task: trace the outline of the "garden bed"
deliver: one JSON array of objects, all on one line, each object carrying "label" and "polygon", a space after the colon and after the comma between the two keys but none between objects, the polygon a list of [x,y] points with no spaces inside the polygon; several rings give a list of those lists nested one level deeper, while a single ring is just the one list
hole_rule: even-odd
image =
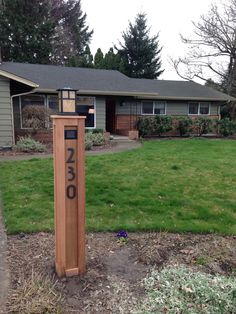
[{"label": "garden bed", "polygon": [[21,234],[8,237],[9,260],[11,275],[11,289],[8,299],[8,313],[16,309],[15,313],[45,313],[46,309],[50,313],[128,313],[139,307],[139,303],[145,298],[146,292],[141,283],[144,277],[148,276],[153,268],[159,271],[170,265],[184,265],[191,268],[193,272],[200,271],[211,275],[235,276],[236,266],[236,248],[235,237],[231,236],[179,234],[163,233],[130,233],[127,243],[117,241],[116,233],[89,233],[87,237],[87,272],[83,276],[65,279],[57,279],[54,272],[54,236],[50,233],[40,233],[27,235]]}]

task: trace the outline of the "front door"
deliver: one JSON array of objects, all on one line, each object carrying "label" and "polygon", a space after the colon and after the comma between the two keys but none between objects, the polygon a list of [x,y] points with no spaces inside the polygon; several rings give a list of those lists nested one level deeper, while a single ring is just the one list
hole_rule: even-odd
[{"label": "front door", "polygon": [[106,131],[111,133],[115,133],[116,131],[116,101],[114,100],[106,100]]}]

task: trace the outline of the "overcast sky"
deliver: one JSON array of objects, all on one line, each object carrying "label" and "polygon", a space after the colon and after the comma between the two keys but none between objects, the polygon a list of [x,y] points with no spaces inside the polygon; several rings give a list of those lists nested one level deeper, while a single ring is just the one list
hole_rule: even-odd
[{"label": "overcast sky", "polygon": [[104,53],[121,39],[121,32],[127,29],[129,19],[132,23],[138,12],[143,12],[147,14],[148,24],[151,28],[151,34],[155,34],[159,32],[160,43],[163,48],[161,56],[162,61],[165,72],[159,79],[180,79],[171,66],[168,61],[169,57],[176,57],[181,56],[185,53],[186,48],[181,42],[179,34],[188,35],[193,34],[193,30],[192,21],[198,21],[201,14],[207,13],[212,2],[220,4],[221,0],[82,0],[82,10],[87,13],[87,22],[90,28],[94,29],[94,32],[90,47],[93,55],[100,46]]}]

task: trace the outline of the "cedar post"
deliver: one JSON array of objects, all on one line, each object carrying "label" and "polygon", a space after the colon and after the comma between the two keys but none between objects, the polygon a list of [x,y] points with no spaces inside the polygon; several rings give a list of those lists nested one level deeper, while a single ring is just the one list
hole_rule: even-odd
[{"label": "cedar post", "polygon": [[56,255],[55,264],[58,277],[66,276],[72,276],[84,273],[86,269],[85,254],[85,183],[84,150],[84,133],[85,117],[68,115],[52,115],[53,125],[53,139],[54,161],[54,199]]}]

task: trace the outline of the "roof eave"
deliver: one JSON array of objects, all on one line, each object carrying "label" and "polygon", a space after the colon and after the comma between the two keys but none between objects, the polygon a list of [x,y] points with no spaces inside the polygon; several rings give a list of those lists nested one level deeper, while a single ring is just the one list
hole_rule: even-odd
[{"label": "roof eave", "polygon": [[16,81],[29,86],[35,88],[39,87],[39,85],[34,82],[33,82],[29,80],[14,74],[0,69],[0,76],[2,76]]},{"label": "roof eave", "polygon": [[[199,100],[212,101],[232,101],[236,100],[232,97],[221,98],[213,97],[186,97],[166,96],[162,96],[157,93],[137,92],[117,91],[111,91],[91,90],[81,90],[78,90],[77,94],[90,95],[113,96],[130,96],[134,97],[138,99],[153,99],[174,100],[195,100],[201,101]],[[55,93],[57,89],[47,89],[37,88],[36,90],[37,92],[48,93]]]}]

